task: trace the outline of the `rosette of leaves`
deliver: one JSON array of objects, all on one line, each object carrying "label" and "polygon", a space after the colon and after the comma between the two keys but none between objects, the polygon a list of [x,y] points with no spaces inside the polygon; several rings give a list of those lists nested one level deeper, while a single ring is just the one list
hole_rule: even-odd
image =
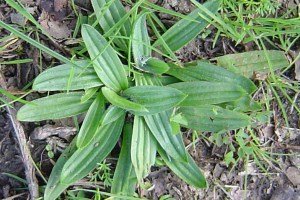
[{"label": "rosette of leaves", "polygon": [[[249,79],[207,62],[198,61],[181,65],[174,63],[167,63],[153,56],[153,49],[160,49],[166,55],[179,49],[198,35],[208,24],[198,15],[201,11],[197,9],[179,21],[155,41],[151,41],[147,29],[147,20],[151,18],[151,13],[141,9],[141,14],[133,15],[126,14],[125,10],[120,1],[93,0],[92,3],[101,28],[103,33],[108,33],[118,24],[115,40],[105,36],[95,28],[87,24],[82,26],[81,33],[85,45],[89,55],[89,59],[73,61],[75,64],[64,64],[49,69],[40,74],[33,83],[33,90],[53,92],[56,93],[33,101],[20,109],[17,116],[19,120],[31,122],[64,118],[86,113],[77,135],[55,164],[47,184],[44,198],[48,200],[57,198],[66,188],[84,177],[109,155],[120,139],[122,139],[122,145],[111,189],[112,194],[127,196],[132,196],[135,191],[136,184],[143,184],[143,179],[150,173],[150,167],[154,165],[157,155],[161,157],[165,164],[177,175],[189,184],[197,188],[207,187],[205,178],[185,148],[182,137],[181,127],[197,130],[218,132],[236,129],[247,126],[251,123],[251,118],[245,113],[257,105],[251,99],[250,95],[255,91],[256,87]],[[207,1],[203,6],[213,13],[217,12],[219,0]],[[134,61],[133,66],[126,65],[125,57]],[[150,5],[139,3],[145,7]]]}]

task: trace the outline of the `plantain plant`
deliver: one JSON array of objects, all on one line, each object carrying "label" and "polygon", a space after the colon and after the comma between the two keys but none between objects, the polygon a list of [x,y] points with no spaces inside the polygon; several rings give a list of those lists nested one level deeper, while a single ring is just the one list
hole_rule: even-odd
[{"label": "plantain plant", "polygon": [[[195,61],[190,63],[182,64],[173,61],[167,62],[153,56],[160,52],[164,57],[174,59],[174,52],[181,48],[198,35],[209,24],[199,16],[202,11],[197,8],[190,14],[181,19],[172,27],[160,35],[161,31],[156,28],[158,23],[154,23],[156,19],[151,9],[158,8],[144,0],[138,1],[128,13],[119,0],[91,0],[100,27],[96,28],[86,24],[82,25],[81,34],[90,58],[78,60],[51,68],[41,73],[35,80],[33,84],[33,90],[42,92],[46,91],[55,93],[46,97],[35,100],[19,109],[17,116],[19,120],[31,122],[64,118],[86,113],[77,135],[55,164],[46,187],[44,198],[48,200],[57,198],[66,188],[84,177],[109,155],[122,137],[122,143],[121,150],[115,172],[111,190],[112,194],[127,196],[133,196],[136,184],[143,185],[143,180],[149,173],[158,155],[173,172],[189,184],[197,188],[206,187],[206,181],[200,170],[187,151],[183,142],[181,127],[202,131],[220,132],[236,129],[250,125],[252,118],[245,113],[257,108],[257,104],[253,102],[250,95],[257,89],[252,81],[245,77],[204,61]],[[219,0],[211,0],[202,6],[212,13],[216,13],[219,6]],[[153,41],[149,36],[148,30],[150,26],[158,39]]]}]

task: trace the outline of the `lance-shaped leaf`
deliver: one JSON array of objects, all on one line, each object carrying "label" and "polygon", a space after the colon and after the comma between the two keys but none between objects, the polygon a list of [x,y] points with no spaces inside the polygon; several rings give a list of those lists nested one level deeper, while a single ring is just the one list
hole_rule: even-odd
[{"label": "lance-shaped leaf", "polygon": [[173,87],[183,92],[188,95],[180,104],[180,106],[194,106],[212,104],[217,104],[234,101],[242,97],[247,95],[247,92],[242,88],[234,83],[216,82],[194,81],[196,82],[187,82],[175,83],[168,86]]},{"label": "lance-shaped leaf", "polygon": [[[163,40],[167,44],[172,51],[176,51],[183,47],[184,46],[197,36],[202,31],[209,25],[209,22],[202,18],[199,14],[200,13],[207,17],[209,20],[210,18],[199,9],[196,9],[188,15],[188,19],[182,19],[175,24],[168,30],[162,35],[162,37],[157,40],[154,44],[155,47],[159,46],[163,47]],[[215,13],[216,13],[218,9],[220,4],[220,0],[213,0],[205,3],[204,5],[210,12]],[[192,20],[189,19],[194,19]]]},{"label": "lance-shaped leaf", "polygon": [[125,98],[120,96],[112,90],[106,87],[103,87],[102,90],[103,94],[108,101],[112,104],[119,107],[124,109],[127,110],[131,111],[144,113],[148,113],[148,111],[145,106],[141,105],[141,104],[130,101]]},{"label": "lance-shaped leaf", "polygon": [[[187,157],[186,155],[185,148],[182,138],[183,137],[179,134],[175,135],[173,134],[170,120],[170,116],[167,111],[165,111],[152,115],[148,115],[144,116],[145,121],[149,129],[157,141],[167,153],[167,154],[171,156],[175,159],[177,160],[186,161]],[[136,75],[135,77],[137,86],[138,85],[161,85],[161,82],[155,76],[149,75]]]},{"label": "lance-shaped leaf", "polygon": [[46,70],[39,75],[34,81],[33,86],[33,90],[40,91],[58,91],[75,90],[86,89],[96,87],[103,85],[91,64],[90,67],[88,61],[83,60],[81,61],[75,61],[76,65],[66,64],[60,65]]},{"label": "lance-shaped leaf", "polygon": [[146,20],[147,13],[142,13],[144,14],[139,15],[134,25],[134,29],[132,39],[132,49],[134,60],[136,64],[136,65],[139,69],[143,69],[143,67],[145,64],[143,61],[147,58],[151,56],[150,40],[147,29]]},{"label": "lance-shaped leaf", "polygon": [[60,178],[62,184],[69,185],[79,180],[84,177],[92,170],[97,166],[97,164],[104,160],[107,155],[111,152],[118,140],[121,133],[125,117],[125,112],[122,113],[124,114],[114,121],[108,124],[99,127],[94,137],[93,141],[83,148],[76,150],[74,153],[66,163],[63,168],[61,175],[61,180]]},{"label": "lance-shaped leaf", "polygon": [[99,93],[94,101],[90,107],[83,122],[79,132],[78,135],[76,144],[78,148],[82,148],[86,146],[91,142],[94,137],[98,127],[99,127],[101,122],[101,118],[102,118],[105,106],[103,94]]},{"label": "lance-shaped leaf", "polygon": [[[138,103],[146,107],[146,108],[150,112],[146,114],[152,114],[162,112],[170,109],[177,105],[181,102],[186,98],[186,95],[182,92],[174,88],[163,86],[152,86],[148,85],[148,86],[144,85],[146,86],[138,86],[132,87],[128,89],[123,92],[123,95],[128,98],[134,102]],[[137,112],[134,114],[139,114],[143,115],[145,113],[141,113]]]},{"label": "lance-shaped leaf", "polygon": [[131,160],[130,152],[131,147],[132,133],[132,125],[130,124],[125,124],[123,132],[123,137],[122,146],[120,154],[116,168],[114,175],[111,189],[111,193],[114,194],[122,195],[127,196],[133,196],[135,191],[135,187],[137,180]]},{"label": "lance-shaped leaf", "polygon": [[149,174],[151,165],[154,165],[156,156],[156,143],[155,139],[151,134],[143,118],[135,115],[134,119],[133,132],[132,136],[131,151],[131,158],[134,169],[139,182],[142,182],[143,178],[144,178]]},{"label": "lance-shaped leaf", "polygon": [[146,122],[148,127],[153,135],[156,139],[157,141],[167,153],[168,155],[172,156],[175,160],[179,160],[183,162],[187,161],[187,156],[186,154],[184,145],[181,134],[177,134],[175,135],[173,134],[171,125],[170,121],[170,117],[166,111],[160,113],[152,115],[148,115],[144,116],[144,118]]},{"label": "lance-shaped leaf", "polygon": [[166,164],[176,175],[182,179],[187,183],[195,187],[196,188],[202,188],[206,187],[206,180],[202,173],[194,161],[188,153],[187,152],[188,158],[187,162],[182,162],[169,157],[165,151],[159,146],[157,148],[160,155]]},{"label": "lance-shaped leaf", "polygon": [[[107,32],[119,22],[126,13],[126,11],[120,0],[92,0],[91,2],[97,18],[101,27],[104,31],[105,32]],[[121,26],[118,35],[125,36],[129,37],[131,33],[131,27],[129,19],[128,19],[124,21],[124,22]],[[116,44],[124,51],[128,51],[128,40],[120,38],[116,38],[112,41]]]},{"label": "lance-shaped leaf", "polygon": [[103,83],[108,87],[116,91],[125,90],[128,86],[128,82],[125,70],[118,56],[114,50],[111,46],[99,32],[91,26],[87,25],[82,25],[82,36],[90,56],[93,63],[94,68],[97,74]]},{"label": "lance-shaped leaf", "polygon": [[254,92],[257,89],[254,83],[249,79],[245,77],[227,70],[222,67],[216,66],[207,62],[199,61],[195,61],[197,62],[186,63],[183,68],[174,64],[169,64],[170,68],[167,74],[171,75],[183,81],[189,82],[194,81],[198,81],[221,82],[227,82],[234,83],[241,86],[242,87],[250,94]]},{"label": "lance-shaped leaf", "polygon": [[147,29],[146,20],[147,13],[142,13],[137,19],[134,26],[134,30],[132,38],[132,49],[135,62],[137,68],[144,71],[156,74],[160,74],[164,73],[168,71],[169,67],[166,63],[160,60],[151,57],[150,39],[148,33]]},{"label": "lance-shaped leaf", "polygon": [[262,108],[261,104],[252,99],[252,97],[248,95],[249,96],[245,96],[235,101],[231,102],[227,102],[223,104],[219,104],[220,107],[226,108],[230,110],[233,110],[241,112],[257,111],[262,109]]},{"label": "lance-shaped leaf", "polygon": [[[245,76],[250,78],[257,73],[268,73],[272,70],[277,70],[289,66],[289,63],[287,59],[284,54],[284,52],[275,50],[270,50],[268,51],[254,51],[242,53],[235,54],[231,54],[215,58],[217,59],[218,65],[226,68],[236,73],[241,74]],[[271,64],[272,67],[268,66]],[[269,58],[269,63],[268,61]]]},{"label": "lance-shaped leaf", "polygon": [[177,77],[169,76],[162,76],[160,77],[159,78],[159,79],[162,85],[167,86],[165,85],[169,85],[175,83],[181,82],[182,81],[176,78]]},{"label": "lance-shaped leaf", "polygon": [[89,108],[93,100],[93,98],[81,104],[81,98],[83,94],[82,92],[73,92],[71,93],[63,93],[52,95],[45,97],[32,101],[32,104],[27,104],[22,107],[18,112],[17,116],[18,120],[23,121],[39,121],[53,119],[59,119],[74,116],[86,112]]},{"label": "lance-shaped leaf", "polygon": [[188,123],[189,124],[181,124],[185,127],[190,128],[196,130],[216,132],[223,131],[232,130],[247,126],[251,124],[251,118],[245,114],[221,108],[221,107],[209,105],[203,105],[205,106],[189,107],[183,107],[178,110],[178,113],[181,113]]},{"label": "lance-shaped leaf", "polygon": [[44,199],[47,200],[52,200],[58,198],[59,196],[68,186],[66,185],[61,184],[60,181],[61,172],[63,168],[64,165],[71,156],[76,150],[76,138],[74,138],[72,142],[70,144],[64,151],[56,162],[52,170],[49,178],[47,183],[44,195]]},{"label": "lance-shaped leaf", "polygon": [[115,121],[124,114],[124,110],[123,109],[116,106],[111,105],[105,112],[105,113],[102,118],[101,121],[101,125],[103,126],[113,122],[114,121]]}]

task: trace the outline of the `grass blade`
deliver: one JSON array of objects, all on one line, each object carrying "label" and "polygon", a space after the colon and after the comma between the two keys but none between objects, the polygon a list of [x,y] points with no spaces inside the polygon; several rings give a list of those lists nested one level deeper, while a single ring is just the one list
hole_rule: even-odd
[{"label": "grass blade", "polygon": [[67,63],[73,65],[75,64],[70,60],[58,53],[43,45],[33,39],[22,33],[16,29],[0,20],[0,27],[1,27],[9,31],[14,34],[18,37],[22,39],[35,47],[61,61],[64,63]]}]

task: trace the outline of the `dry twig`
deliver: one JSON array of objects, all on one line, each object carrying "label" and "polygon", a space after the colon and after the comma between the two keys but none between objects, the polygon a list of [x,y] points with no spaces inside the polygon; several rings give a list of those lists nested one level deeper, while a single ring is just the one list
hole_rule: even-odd
[{"label": "dry twig", "polygon": [[[27,140],[24,131],[23,127],[20,122],[16,119],[16,111],[7,106],[6,105],[6,109],[9,115],[17,140],[20,147],[22,158],[24,164],[25,172],[26,179],[28,184],[28,188],[31,196],[31,199],[36,199],[39,197],[37,180],[35,174],[35,170],[34,166],[32,162],[31,155],[30,151],[27,145]],[[0,68],[0,85],[3,89],[7,89],[7,87],[5,79]]]}]

